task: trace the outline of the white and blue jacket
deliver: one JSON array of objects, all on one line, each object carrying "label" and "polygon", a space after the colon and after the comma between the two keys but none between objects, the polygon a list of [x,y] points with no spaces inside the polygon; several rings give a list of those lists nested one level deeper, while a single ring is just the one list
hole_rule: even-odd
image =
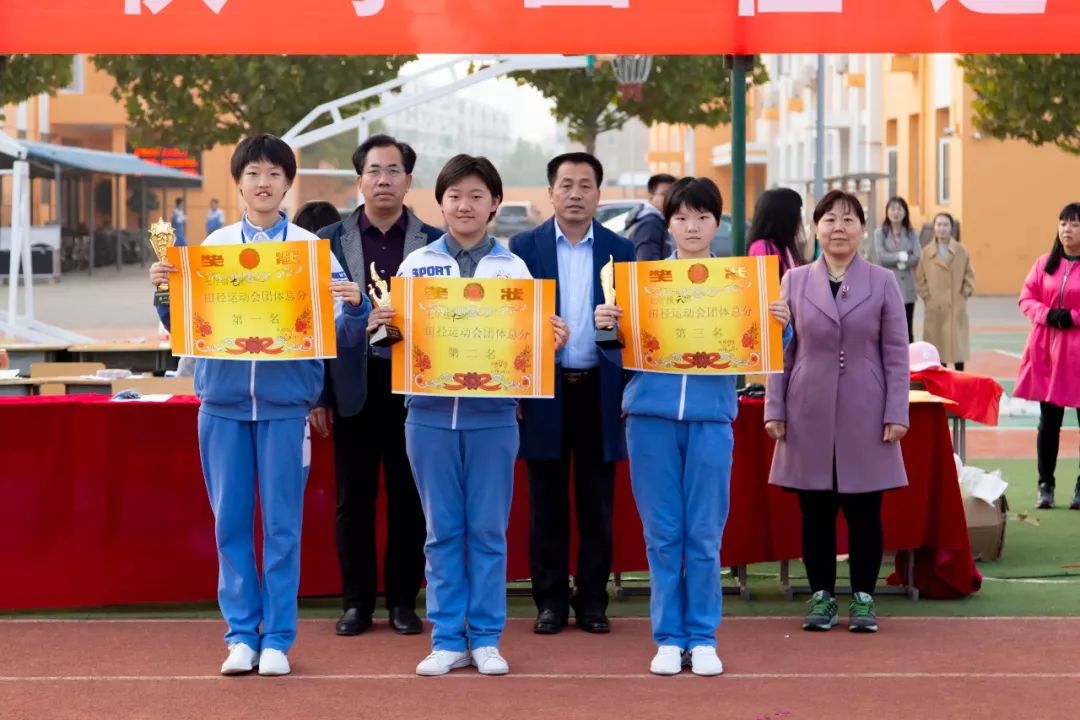
[{"label": "white and blue jacket", "polygon": [[[251,361],[208,359],[198,358],[195,363],[194,378],[195,391],[201,402],[201,411],[211,415],[242,421],[274,420],[305,417],[318,401],[323,387],[324,375],[324,360]],[[357,307],[336,299],[334,308],[337,342],[339,346],[352,347],[367,342],[366,326],[371,307],[366,295],[362,293],[363,303]],[[203,242],[203,246],[241,244],[245,242],[244,226],[250,236],[252,227],[246,220],[214,230]],[[317,236],[284,220],[265,232],[271,241],[317,240]],[[347,280],[348,276],[331,253],[332,280]],[[158,306],[159,316],[166,328],[170,327],[168,308]]]},{"label": "white and blue jacket", "polygon": [[[513,427],[517,425],[516,412],[517,398],[478,398],[442,397],[431,395],[408,395],[405,402],[408,409],[407,423],[452,430],[485,429],[500,427]],[[445,235],[438,240],[409,254],[401,264],[397,275],[416,277],[461,277],[457,261],[448,251]],[[523,261],[496,241],[490,252],[479,261],[473,277],[480,278],[530,279],[532,275]]]},{"label": "white and blue jacket", "polygon": [[[732,423],[737,415],[738,405],[735,375],[704,375],[633,371],[624,392],[622,408],[625,413],[633,415],[644,415],[680,421]],[[783,330],[783,343],[786,348],[795,333],[790,323]],[[674,254],[667,259],[677,259]]]}]

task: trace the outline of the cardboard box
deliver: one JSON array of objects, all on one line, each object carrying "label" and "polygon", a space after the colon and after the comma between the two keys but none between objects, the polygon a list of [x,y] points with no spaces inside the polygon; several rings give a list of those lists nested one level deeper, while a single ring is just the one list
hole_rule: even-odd
[{"label": "cardboard box", "polygon": [[976,560],[995,560],[1002,556],[1004,543],[1006,516],[1008,505],[1006,497],[1002,496],[992,505],[973,497],[963,497],[963,502],[972,554]]}]

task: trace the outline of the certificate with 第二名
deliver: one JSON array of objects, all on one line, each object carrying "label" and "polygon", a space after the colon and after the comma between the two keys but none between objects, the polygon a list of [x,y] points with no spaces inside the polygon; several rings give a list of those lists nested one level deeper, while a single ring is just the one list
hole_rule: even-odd
[{"label": "certificate with \u7b2c\u4e8c\u540d", "polygon": [[284,360],[334,358],[336,354],[334,307],[329,288],[331,269],[329,241],[321,240],[204,246],[171,247],[167,259],[180,271],[170,283],[171,348],[175,355],[202,358],[249,360]]},{"label": "certificate with \u7b2c\u4e8c\u540d", "polygon": [[549,320],[555,309],[555,282],[551,280],[479,278],[430,278],[396,277],[391,284],[391,303],[397,313],[394,321],[402,331],[402,341],[392,345],[392,389],[394,393],[425,394],[479,398],[507,397],[546,398],[554,397],[554,332]]},{"label": "certificate with \u7b2c\u4e8c\u540d", "polygon": [[684,374],[750,374],[782,372],[783,368],[782,326],[768,311],[768,302],[779,299],[779,270],[776,256],[618,263],[614,265],[616,303],[624,311],[619,324],[627,342],[621,353],[625,369]]}]

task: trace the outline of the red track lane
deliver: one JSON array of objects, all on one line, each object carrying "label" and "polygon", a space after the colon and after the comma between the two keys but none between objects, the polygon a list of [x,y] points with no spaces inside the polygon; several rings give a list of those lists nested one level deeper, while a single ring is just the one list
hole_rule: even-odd
[{"label": "red track lane", "polygon": [[428,651],[428,637],[399,638],[380,624],[374,632],[357,638],[335,638],[330,620],[302,621],[299,639],[291,655],[295,674],[286,678],[223,678],[216,673],[223,656],[220,622],[0,622],[0,718],[156,719],[379,718],[497,719],[560,718],[667,718],[697,712],[712,718],[955,718],[1069,717],[1080,674],[1074,662],[1080,619],[885,619],[877,636],[854,636],[840,627],[827,634],[803,633],[793,619],[730,619],[718,633],[727,674],[720,678],[696,678],[687,671],[679,678],[656,678],[647,673],[653,649],[647,619],[616,619],[610,636],[589,636],[572,628],[553,638],[532,635],[529,621],[513,620],[501,645],[513,671],[507,678],[484,678],[468,668],[437,679],[415,677],[413,667]]}]

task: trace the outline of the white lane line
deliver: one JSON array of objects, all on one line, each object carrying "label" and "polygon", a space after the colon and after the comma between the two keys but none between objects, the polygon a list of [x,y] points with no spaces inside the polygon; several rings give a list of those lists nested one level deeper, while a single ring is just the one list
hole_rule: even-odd
[{"label": "white lane line", "polygon": [[[1080,672],[863,672],[813,673],[726,673],[722,677],[732,680],[901,680],[912,679],[916,680],[937,679],[972,680],[993,679],[1033,680],[1080,679]],[[0,676],[0,683],[37,682],[41,683],[80,682],[236,682],[236,678],[209,675],[67,675],[45,676]],[[563,673],[511,673],[502,680],[555,680],[610,681],[654,679],[658,676],[645,673],[587,673],[583,674]],[[315,681],[344,681],[355,682],[404,680],[432,682],[431,678],[399,673],[395,674],[360,674],[292,675],[274,679],[290,682]],[[443,676],[443,680],[489,680],[477,673],[459,673]],[[675,677],[690,678],[697,677],[688,672]]]}]

